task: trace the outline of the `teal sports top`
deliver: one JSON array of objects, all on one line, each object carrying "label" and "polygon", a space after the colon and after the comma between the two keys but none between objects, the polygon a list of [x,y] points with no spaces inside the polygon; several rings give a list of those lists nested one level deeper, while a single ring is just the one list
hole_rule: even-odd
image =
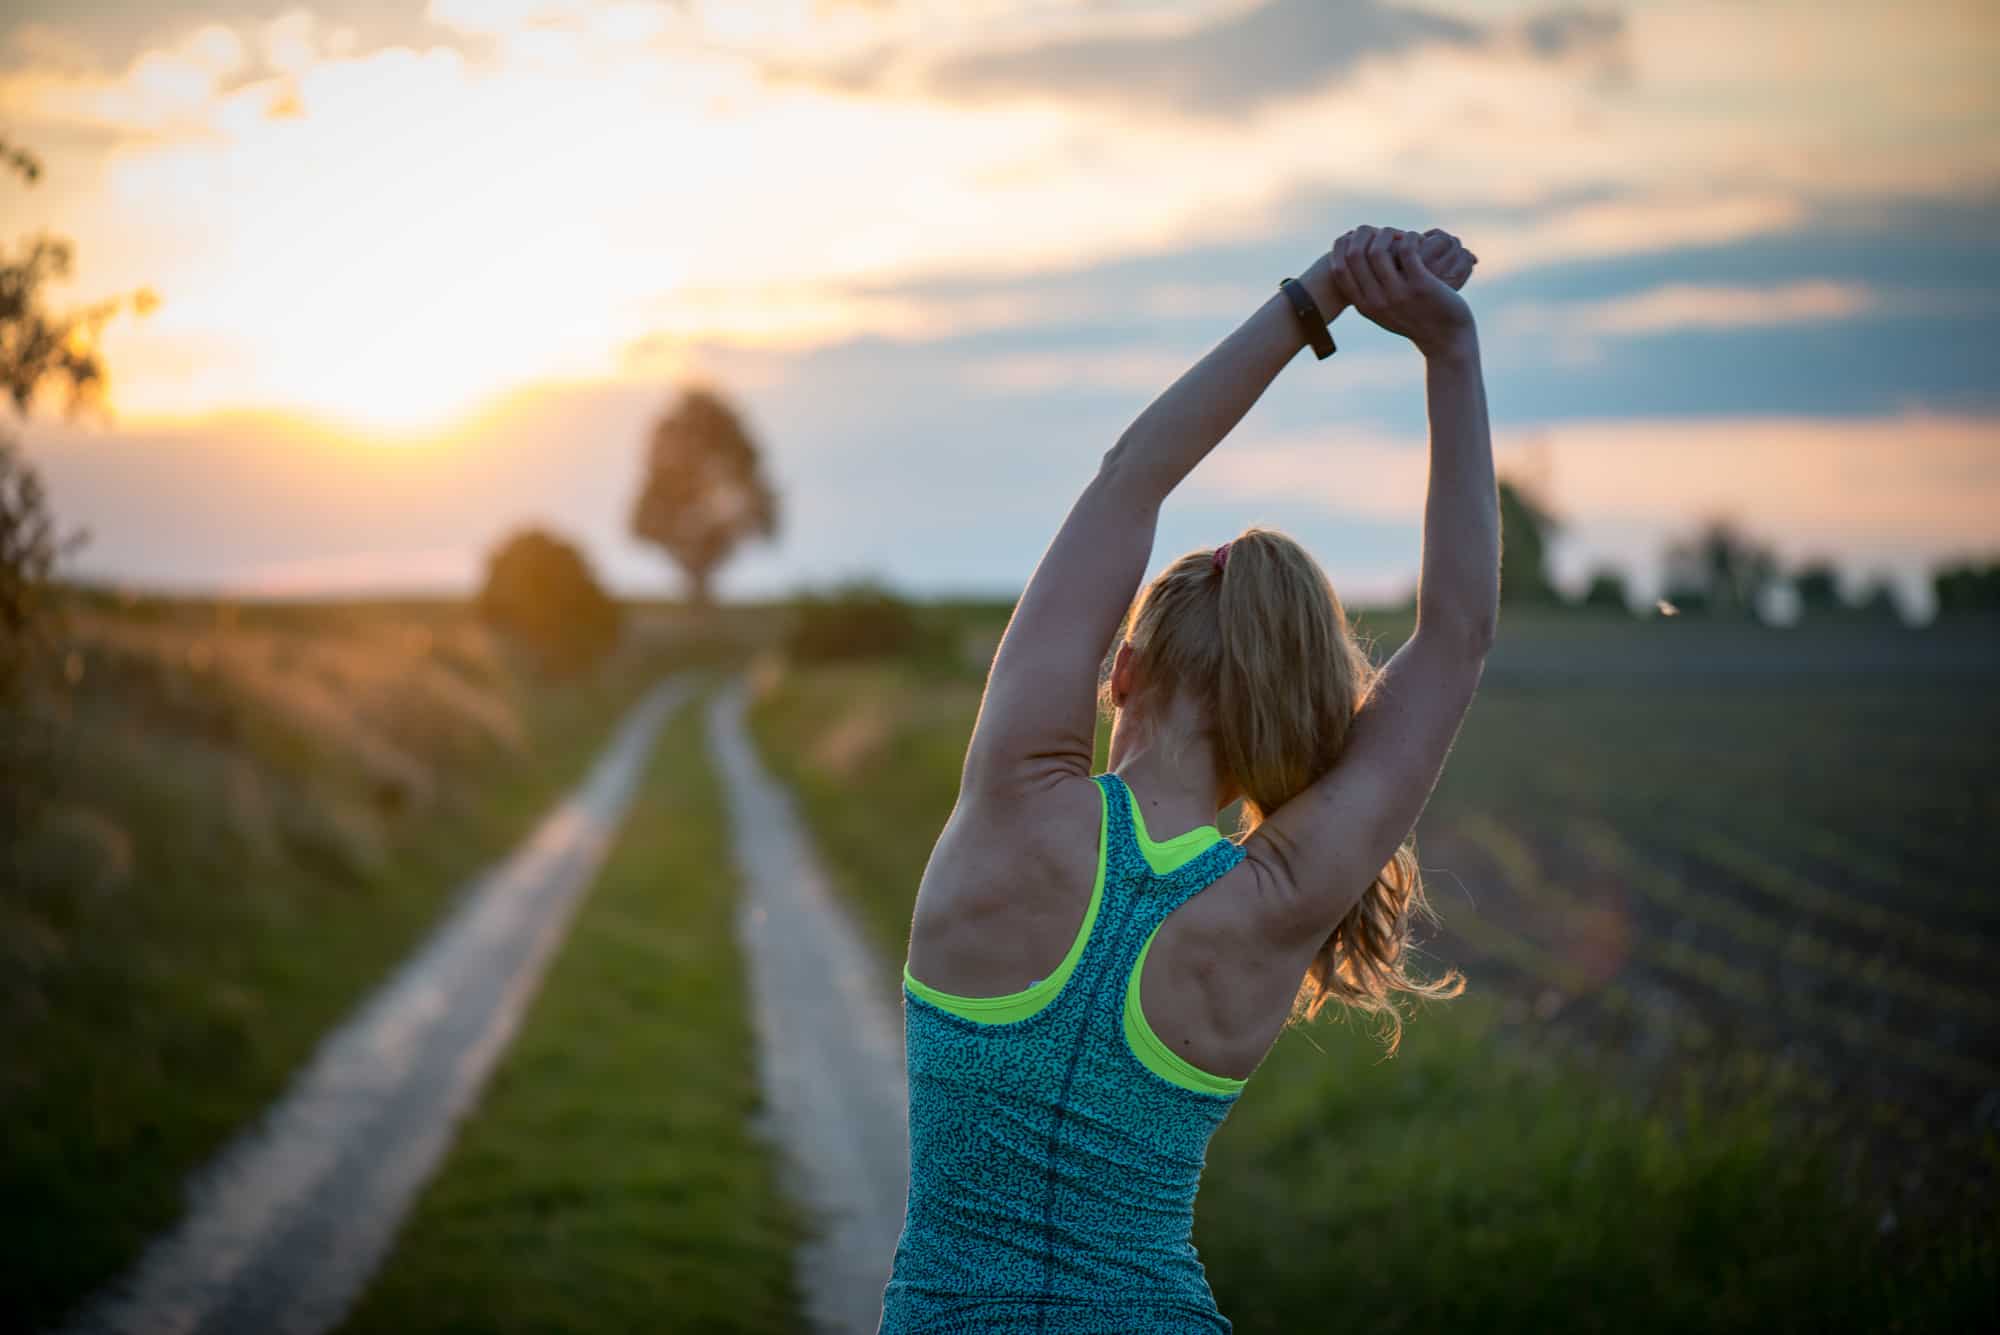
[{"label": "teal sports top", "polygon": [[1131,790],[1115,774],[1096,775],[1103,811],[1096,878],[1082,925],[1066,957],[1050,976],[1008,997],[966,998],[939,992],[903,970],[912,1172],[905,1221],[885,1295],[881,1332],[1030,1331],[1050,1335],[1135,1331],[1228,1332],[1191,1240],[1193,1208],[1208,1144],[1247,1082],[1206,1072],[1185,1061],[1153,1033],[1140,1006],[1140,974],[1154,934],[1169,913],[1239,863],[1244,853],[1211,824],[1161,843],[1150,838]]}]

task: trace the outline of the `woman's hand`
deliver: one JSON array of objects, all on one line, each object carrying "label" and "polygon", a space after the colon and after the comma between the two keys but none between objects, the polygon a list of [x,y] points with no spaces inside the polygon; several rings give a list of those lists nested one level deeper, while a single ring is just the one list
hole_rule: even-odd
[{"label": "woman's hand", "polygon": [[1457,291],[1469,277],[1477,258],[1448,234],[1436,231],[1424,234],[1363,225],[1341,236],[1334,245],[1330,267],[1332,284],[1343,300],[1378,325],[1409,338],[1427,357],[1447,349],[1474,329],[1472,311]]}]

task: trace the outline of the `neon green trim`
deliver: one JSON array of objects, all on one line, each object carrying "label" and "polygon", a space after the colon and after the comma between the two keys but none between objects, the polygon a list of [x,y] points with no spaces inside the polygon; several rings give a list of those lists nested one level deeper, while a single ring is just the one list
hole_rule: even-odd
[{"label": "neon green trim", "polygon": [[1068,952],[1052,974],[1021,991],[997,997],[966,997],[942,992],[914,978],[906,958],[903,974],[906,987],[918,997],[948,1012],[982,1024],[1003,1024],[1021,1021],[1041,1011],[1057,997],[1081,959],[1101,903],[1105,883],[1108,841],[1108,805],[1100,784],[1100,803],[1103,813],[1098,860],[1092,894],[1082,924]]},{"label": "neon green trim", "polygon": [[1141,1003],[1141,977],[1148,952],[1158,930],[1157,926],[1143,946],[1129,979],[1123,1016],[1125,1039],[1134,1056],[1154,1074],[1175,1085],[1198,1092],[1225,1096],[1234,1095],[1245,1087],[1247,1080],[1222,1076],[1198,1068],[1178,1055],[1159,1038],[1145,1018]]},{"label": "neon green trim", "polygon": [[1137,798],[1128,785],[1124,785],[1131,807],[1136,839],[1142,853],[1156,875],[1167,875],[1201,854],[1224,837],[1213,824],[1202,826],[1163,842],[1155,842],[1147,831]]}]

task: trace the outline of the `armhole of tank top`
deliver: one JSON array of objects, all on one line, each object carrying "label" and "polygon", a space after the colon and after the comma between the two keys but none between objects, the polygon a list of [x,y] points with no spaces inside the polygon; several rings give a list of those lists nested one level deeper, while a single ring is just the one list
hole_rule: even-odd
[{"label": "armhole of tank top", "polygon": [[1227,1097],[1237,1095],[1247,1085],[1247,1078],[1231,1078],[1203,1070],[1178,1055],[1157,1035],[1144,1017],[1141,999],[1141,978],[1148,953],[1159,928],[1155,926],[1142,948],[1128,979],[1123,1010],[1123,1029],[1127,1045],[1133,1056],[1151,1073],[1176,1086],[1199,1093]]},{"label": "armhole of tank top", "polygon": [[1082,958],[1102,903],[1106,877],[1110,816],[1104,783],[1093,781],[1100,794],[1100,834],[1096,870],[1091,896],[1080,928],[1065,957],[1049,976],[1018,992],[994,997],[966,997],[940,991],[914,978],[906,958],[903,972],[905,988],[923,1001],[962,1018],[981,1024],[996,1025],[1018,1022],[1040,1012],[1058,996]]}]

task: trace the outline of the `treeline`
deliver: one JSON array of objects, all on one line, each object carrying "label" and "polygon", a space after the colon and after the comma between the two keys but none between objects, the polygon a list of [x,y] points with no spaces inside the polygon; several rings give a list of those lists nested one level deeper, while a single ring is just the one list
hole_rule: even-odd
[{"label": "treeline", "polygon": [[[1822,557],[1787,567],[1772,547],[1729,519],[1716,518],[1705,521],[1691,534],[1670,543],[1663,554],[1663,583],[1656,610],[1663,614],[1784,620],[1835,615],[1897,618],[1903,614],[1887,581],[1875,579],[1846,591],[1835,563]],[[1549,574],[1549,548],[1561,522],[1526,486],[1504,478],[1499,485],[1503,540],[1501,593],[1504,605],[1634,615],[1639,611],[1624,573],[1608,563],[1592,569],[1581,591],[1572,595],[1557,586]],[[1932,582],[1938,616],[2000,613],[2000,559],[1948,563],[1934,570]]]}]

